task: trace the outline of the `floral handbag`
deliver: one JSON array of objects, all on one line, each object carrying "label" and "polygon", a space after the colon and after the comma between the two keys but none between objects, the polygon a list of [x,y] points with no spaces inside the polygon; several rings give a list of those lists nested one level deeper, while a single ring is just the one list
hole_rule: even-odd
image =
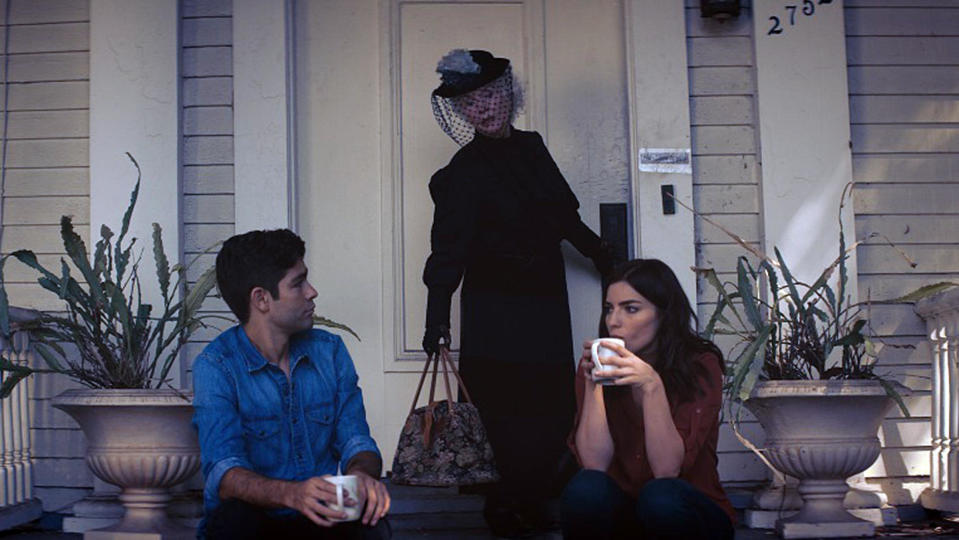
[{"label": "floral handbag", "polygon": [[[410,412],[401,432],[392,467],[391,483],[418,486],[461,486],[495,482],[499,480],[491,448],[477,408],[473,404],[464,384],[450,358],[447,347],[440,347],[440,353],[428,358],[419,382]],[[433,366],[428,406],[416,407],[431,361]],[[434,398],[439,362],[443,362],[443,375],[447,398],[438,402]],[[453,400],[449,378],[451,371],[467,399],[466,404]]]}]

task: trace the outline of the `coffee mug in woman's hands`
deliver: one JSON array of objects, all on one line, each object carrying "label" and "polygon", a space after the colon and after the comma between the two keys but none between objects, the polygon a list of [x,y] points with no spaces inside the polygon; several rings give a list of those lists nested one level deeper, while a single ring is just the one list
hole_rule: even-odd
[{"label": "coffee mug in woman's hands", "polygon": [[603,360],[613,357],[618,357],[617,353],[603,344],[615,344],[624,347],[625,343],[624,340],[617,338],[600,338],[593,341],[591,347],[591,358],[594,365],[593,378],[594,381],[605,385],[614,384],[615,378],[609,377],[603,377],[600,373],[615,369],[615,366],[603,364]]}]

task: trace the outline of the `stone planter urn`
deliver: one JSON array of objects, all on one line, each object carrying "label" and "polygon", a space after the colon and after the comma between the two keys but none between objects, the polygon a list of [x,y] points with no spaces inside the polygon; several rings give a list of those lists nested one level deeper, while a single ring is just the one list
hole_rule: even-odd
[{"label": "stone planter urn", "polygon": [[64,411],[76,420],[87,438],[87,463],[96,477],[122,488],[119,498],[125,507],[125,515],[121,521],[109,527],[85,533],[84,540],[130,539],[134,540],[195,539],[195,531],[171,521],[165,512],[172,497],[169,488],[191,477],[200,468],[200,453],[195,432],[191,424],[192,409],[192,393],[174,390],[75,389],[66,391],[53,399],[53,406]]},{"label": "stone planter urn", "polygon": [[[867,469],[880,455],[880,443],[877,435],[880,424],[895,402],[877,381],[865,380],[798,380],[794,381],[772,381],[757,383],[745,405],[758,419],[765,431],[765,454],[773,466],[783,473],[799,479],[798,491],[803,499],[803,505],[797,514],[777,521],[776,530],[782,538],[829,538],[875,536],[875,525],[852,515],[844,507],[843,500],[849,488],[845,479]],[[902,385],[894,384],[900,395],[907,395],[909,390]]]}]

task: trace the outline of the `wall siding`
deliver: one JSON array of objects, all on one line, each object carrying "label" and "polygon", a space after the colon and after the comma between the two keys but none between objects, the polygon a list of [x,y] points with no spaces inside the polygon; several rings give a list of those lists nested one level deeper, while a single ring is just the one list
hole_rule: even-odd
[{"label": "wall siding", "polygon": [[[202,253],[234,234],[233,112],[232,57],[232,2],[228,0],[183,0],[181,7],[181,87],[183,139],[182,199],[184,256],[187,261],[199,257],[187,275],[191,284],[203,271],[214,263],[214,257]],[[185,386],[192,386],[191,361],[219,331],[199,331],[184,350]],[[215,296],[215,290],[204,306],[204,313],[230,314],[224,302]],[[228,323],[214,321],[221,327]]]},{"label": "wall siding", "polygon": [[[883,424],[882,436],[885,447],[881,459],[866,473],[870,477],[883,477],[883,483],[904,484],[925,479],[929,472],[930,354],[922,321],[913,313],[912,305],[882,303],[922,285],[946,280],[959,281],[959,204],[959,36],[959,4],[952,2],[883,2],[854,0],[845,2],[845,15],[851,128],[855,189],[856,237],[865,241],[858,249],[860,298],[880,301],[873,311],[873,325],[886,343],[880,354],[880,369],[913,388],[916,394],[909,399],[912,418],[892,417]],[[887,238],[915,263],[914,268],[887,243]]]},{"label": "wall siding", "polygon": [[[60,215],[72,215],[78,232],[89,245],[89,178],[88,169],[89,95],[89,6],[86,0],[6,0],[11,2],[9,20],[4,20],[2,28],[9,38],[7,79],[5,101],[7,153],[3,178],[2,240],[0,248],[4,254],[23,248],[34,250],[42,263],[58,268],[60,257],[65,255],[59,233]],[[50,397],[75,384],[60,376],[45,375],[37,377],[32,403],[33,417],[32,427],[35,488],[46,512],[58,510],[87,494],[92,486],[92,477],[84,461],[85,443],[82,433],[71,418],[49,406]],[[6,266],[5,283],[12,305],[58,310],[63,306],[36,285],[36,272],[13,260]],[[0,2],[0,18],[6,15],[7,2]]]},{"label": "wall siding", "polygon": [[[700,215],[695,220],[696,266],[715,268],[722,280],[734,276],[737,257],[747,253],[718,228],[706,222],[701,215],[740,235],[747,242],[758,243],[761,237],[759,157],[756,140],[755,92],[751,8],[745,5],[740,16],[722,23],[700,16],[698,2],[686,2],[686,9],[693,172],[693,204]],[[722,425],[718,447],[720,475],[728,488],[751,486],[765,481],[768,474],[761,462],[739,442],[727,425]],[[698,284],[698,315],[704,321],[711,312],[716,294],[702,278]],[[741,428],[744,434],[756,443],[762,441],[762,430],[751,417],[746,417]]]}]

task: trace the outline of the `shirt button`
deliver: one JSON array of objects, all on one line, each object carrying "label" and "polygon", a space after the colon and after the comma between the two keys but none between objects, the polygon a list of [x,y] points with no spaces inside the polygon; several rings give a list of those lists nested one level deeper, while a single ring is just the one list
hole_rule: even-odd
[{"label": "shirt button", "polygon": [[302,452],[298,452],[297,455],[298,458],[301,459],[303,458],[303,456]]},{"label": "shirt button", "polygon": [[294,423],[292,424],[297,424],[298,422],[298,418],[293,418],[292,422]]}]

